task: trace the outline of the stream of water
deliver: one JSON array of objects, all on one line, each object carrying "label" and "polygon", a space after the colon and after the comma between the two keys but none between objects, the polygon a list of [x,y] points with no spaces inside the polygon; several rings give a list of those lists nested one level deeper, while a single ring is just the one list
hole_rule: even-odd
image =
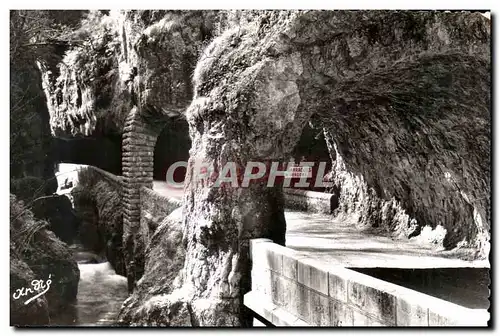
[{"label": "stream of water", "polygon": [[92,253],[84,251],[80,245],[72,246],[80,271],[80,279],[78,287],[78,293],[76,302],[63,311],[56,316],[51,316],[51,325],[58,326],[106,326],[113,325],[123,302],[128,295],[126,278],[115,273],[109,262],[95,263],[81,263],[87,262],[90,254]]},{"label": "stream of water", "polygon": [[[66,308],[55,316],[51,316],[51,325],[56,326],[100,326],[113,325],[123,302],[128,296],[127,281],[125,277],[116,274],[109,262],[104,262],[97,256],[79,244],[74,244],[69,247],[73,252],[80,271],[80,277],[76,302]],[[78,176],[77,171],[83,167],[83,165],[62,163],[58,165],[56,174],[59,187],[58,194],[67,194],[72,188],[64,189],[63,186],[70,182],[75,186],[78,182]]]}]

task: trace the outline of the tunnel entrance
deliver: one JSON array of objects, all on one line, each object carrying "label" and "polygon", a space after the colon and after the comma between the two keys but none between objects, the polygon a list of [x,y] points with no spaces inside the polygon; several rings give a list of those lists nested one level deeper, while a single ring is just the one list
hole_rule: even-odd
[{"label": "tunnel entrance", "polygon": [[53,145],[53,156],[56,162],[64,164],[91,165],[102,169],[117,175],[121,175],[122,171],[122,164],[121,160],[122,150],[122,139],[120,134],[106,134],[106,135],[91,137],[85,137],[70,139],[54,138]]},{"label": "tunnel entrance", "polygon": [[[183,119],[171,119],[167,125],[163,129],[157,139],[154,151],[154,166],[153,179],[156,181],[165,181],[168,168],[177,161],[188,161],[189,157],[189,150],[191,147],[191,141],[189,135],[189,127],[187,121]],[[174,178],[175,182],[184,182],[186,171],[185,167],[178,167],[174,173]]]},{"label": "tunnel entrance", "polygon": [[315,164],[312,167],[312,177],[308,178],[309,187],[301,187],[297,186],[299,179],[292,179],[291,186],[296,189],[301,189],[322,192],[327,191],[325,187],[315,186],[315,180],[318,173],[320,163],[325,161],[326,165],[323,174],[324,175],[330,171],[332,167],[331,159],[324,136],[323,129],[315,127],[308,122],[303,129],[300,138],[295,147],[292,153],[292,157],[295,163],[298,164],[302,162],[311,162]]}]

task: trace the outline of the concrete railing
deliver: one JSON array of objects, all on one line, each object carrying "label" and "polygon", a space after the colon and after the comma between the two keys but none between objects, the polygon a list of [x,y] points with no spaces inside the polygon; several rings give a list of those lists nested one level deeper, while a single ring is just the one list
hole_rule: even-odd
[{"label": "concrete railing", "polygon": [[338,199],[337,195],[329,193],[317,192],[305,190],[289,188],[284,188],[285,205],[287,208],[300,210],[304,211],[313,212],[325,213],[329,214],[338,207]]},{"label": "concrete railing", "polygon": [[338,265],[325,265],[304,256],[291,249],[277,245],[266,239],[255,239],[251,241],[250,250],[252,262],[252,289],[244,298],[245,305],[271,324],[279,326],[486,326],[489,319],[489,313],[484,309],[470,309],[351,270]]}]

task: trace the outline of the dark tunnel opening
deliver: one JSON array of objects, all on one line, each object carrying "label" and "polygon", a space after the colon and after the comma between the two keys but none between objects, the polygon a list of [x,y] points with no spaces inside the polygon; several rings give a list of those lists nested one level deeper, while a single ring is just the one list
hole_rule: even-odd
[{"label": "dark tunnel opening", "polygon": [[[161,132],[157,139],[154,151],[154,167],[153,176],[154,180],[165,181],[167,172],[169,167],[176,162],[181,161],[188,161],[189,157],[189,150],[191,146],[191,141],[189,135],[189,127],[185,119],[172,119]],[[186,174],[186,170],[183,166],[175,169],[174,176],[174,182],[183,182]]]}]

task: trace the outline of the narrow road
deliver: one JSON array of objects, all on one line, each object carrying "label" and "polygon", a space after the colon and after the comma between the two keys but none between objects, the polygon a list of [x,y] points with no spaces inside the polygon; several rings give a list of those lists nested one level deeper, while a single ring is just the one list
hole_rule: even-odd
[{"label": "narrow road", "polygon": [[[336,221],[332,216],[291,210],[285,210],[285,216],[287,224],[286,241],[286,246],[302,253],[306,256],[329,264],[335,263],[350,268],[390,268],[413,269],[440,268],[489,268],[489,261],[468,261],[459,259],[448,252],[436,250],[432,248],[407,239],[396,240],[386,236],[358,228],[354,223]],[[169,187],[165,181],[154,181],[153,189],[163,195],[182,200],[183,190]]]}]

